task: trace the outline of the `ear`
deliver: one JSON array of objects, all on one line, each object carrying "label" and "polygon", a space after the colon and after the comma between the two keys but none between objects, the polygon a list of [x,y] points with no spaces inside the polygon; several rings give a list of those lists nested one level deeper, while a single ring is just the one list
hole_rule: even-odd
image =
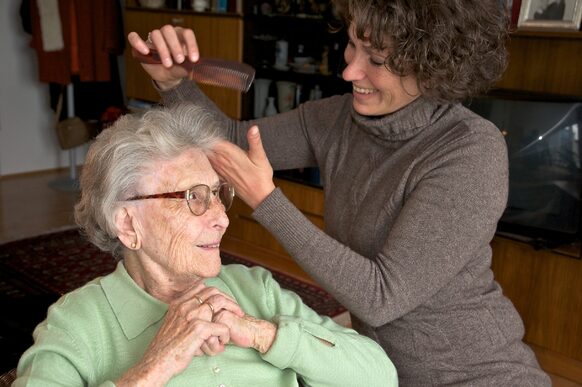
[{"label": "ear", "polygon": [[125,207],[119,207],[115,212],[115,224],[117,231],[117,235],[120,241],[128,248],[132,250],[136,250],[140,248],[140,244],[141,245],[135,222],[136,221],[134,217],[129,210]]}]

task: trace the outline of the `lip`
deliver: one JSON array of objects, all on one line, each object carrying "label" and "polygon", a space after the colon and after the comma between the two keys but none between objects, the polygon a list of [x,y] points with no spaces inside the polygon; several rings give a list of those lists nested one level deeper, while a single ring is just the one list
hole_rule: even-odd
[{"label": "lip", "polygon": [[353,84],[352,86],[353,92],[354,94],[361,95],[370,95],[374,94],[378,92],[378,90],[374,88],[363,87]]},{"label": "lip", "polygon": [[220,242],[210,242],[212,243],[197,244],[196,246],[201,249],[210,251],[211,250],[215,250],[220,248]]}]

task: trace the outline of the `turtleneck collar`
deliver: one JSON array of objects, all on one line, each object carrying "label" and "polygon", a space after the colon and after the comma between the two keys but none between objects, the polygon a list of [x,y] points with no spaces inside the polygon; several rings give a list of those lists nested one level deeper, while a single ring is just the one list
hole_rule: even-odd
[{"label": "turtleneck collar", "polygon": [[354,123],[360,127],[363,131],[375,137],[385,141],[402,141],[407,140],[413,137],[435,122],[444,112],[450,108],[450,105],[442,105],[421,96],[403,108],[393,113],[382,116],[374,117],[361,115],[354,110],[352,105],[352,116]]}]

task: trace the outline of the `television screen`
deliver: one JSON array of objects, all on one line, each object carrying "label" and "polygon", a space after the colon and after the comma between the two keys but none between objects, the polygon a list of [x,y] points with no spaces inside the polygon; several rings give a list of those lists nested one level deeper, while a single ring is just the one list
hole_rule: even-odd
[{"label": "television screen", "polygon": [[582,194],[580,132],[582,128],[582,101],[509,99],[503,98],[487,97],[474,99],[466,103],[471,110],[491,121],[503,132],[507,143],[509,159],[509,195],[507,207],[498,225],[498,233],[531,242],[538,247],[552,248],[576,240],[580,233],[581,192]]}]

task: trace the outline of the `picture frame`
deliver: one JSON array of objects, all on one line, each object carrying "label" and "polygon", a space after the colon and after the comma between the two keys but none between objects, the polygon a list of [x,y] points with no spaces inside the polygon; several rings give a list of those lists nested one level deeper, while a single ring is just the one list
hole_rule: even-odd
[{"label": "picture frame", "polygon": [[582,0],[522,0],[517,27],[519,29],[537,29],[560,30],[579,30],[582,17]]}]

